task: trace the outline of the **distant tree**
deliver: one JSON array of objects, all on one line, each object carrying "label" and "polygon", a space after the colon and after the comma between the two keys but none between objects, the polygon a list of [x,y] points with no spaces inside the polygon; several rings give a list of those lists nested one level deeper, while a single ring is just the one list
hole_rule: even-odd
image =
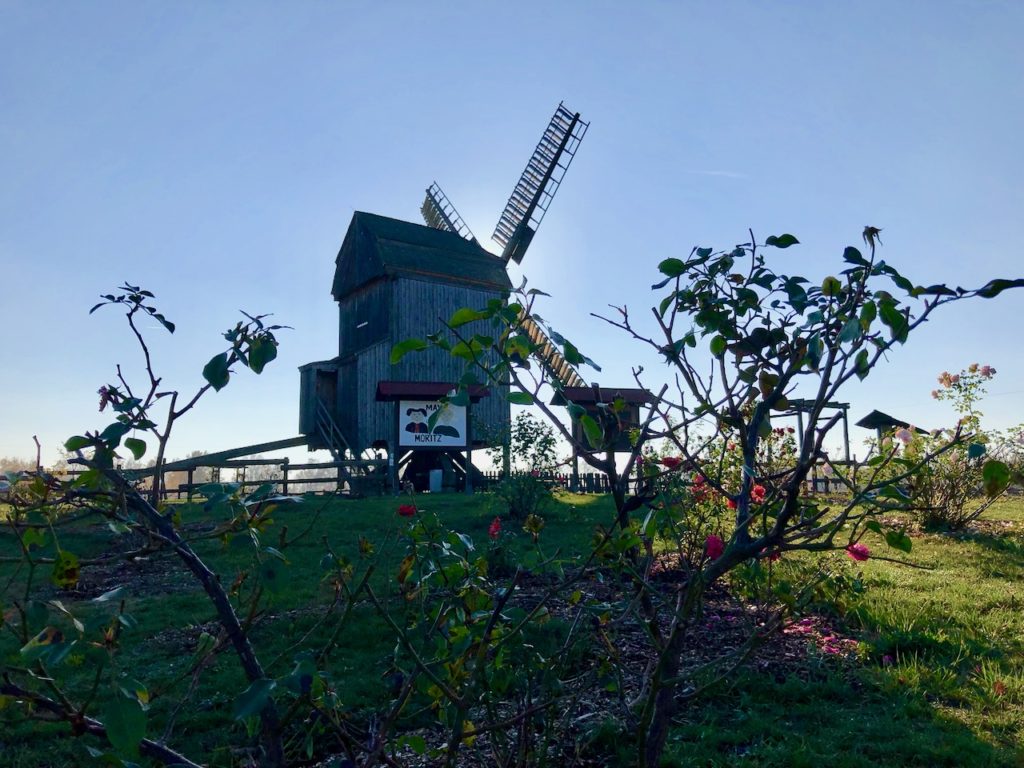
[{"label": "distant tree", "polygon": [[30,470],[35,469],[35,461],[31,459],[7,456],[4,456],[0,458],[0,472],[12,472],[24,470]]}]

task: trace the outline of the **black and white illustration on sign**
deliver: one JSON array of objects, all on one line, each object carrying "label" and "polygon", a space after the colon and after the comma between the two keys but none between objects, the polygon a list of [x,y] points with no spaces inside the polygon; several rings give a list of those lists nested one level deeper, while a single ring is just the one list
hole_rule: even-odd
[{"label": "black and white illustration on sign", "polygon": [[[399,446],[407,447],[463,448],[466,444],[466,432],[467,416],[465,407],[431,401],[423,401],[401,400],[399,404]],[[439,411],[432,430],[429,422],[433,414]]]}]

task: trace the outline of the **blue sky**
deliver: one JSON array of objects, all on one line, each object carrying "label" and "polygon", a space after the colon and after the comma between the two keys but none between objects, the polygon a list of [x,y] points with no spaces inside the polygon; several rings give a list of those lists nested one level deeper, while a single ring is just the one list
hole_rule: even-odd
[{"label": "blue sky", "polygon": [[[976,2],[469,3],[0,3],[0,314],[8,347],[0,375],[0,455],[30,456],[37,433],[49,462],[66,436],[103,425],[94,391],[113,376],[115,362],[136,370],[140,359],[115,311],[86,315],[95,298],[126,280],[151,289],[178,331],[173,337],[151,328],[155,359],[166,384],[189,392],[239,310],[270,313],[296,330],[282,333],[279,359],[260,377],[242,374],[177,427],[172,456],[293,436],[297,431],[298,365],[336,354],[336,306],[330,296],[334,259],[353,210],[418,221],[423,189],[436,178],[478,236],[487,238],[550,113],[561,99],[591,122],[591,128],[521,270],[555,297],[539,312],[604,367],[601,383],[626,384],[639,350],[587,314],[626,302],[639,316],[650,304],[657,262],[698,245],[729,247],[747,236],[793,232],[803,244],[778,254],[778,269],[818,278],[838,270],[843,246],[858,243],[864,224],[883,227],[884,257],[915,280],[978,286],[990,277],[1024,276],[1019,250],[1024,171],[1024,3]],[[1023,291],[946,310],[847,396],[854,421],[875,407],[929,428],[953,421],[947,406],[929,399],[938,373],[982,361],[998,368],[983,408],[991,428],[1024,422]]]}]

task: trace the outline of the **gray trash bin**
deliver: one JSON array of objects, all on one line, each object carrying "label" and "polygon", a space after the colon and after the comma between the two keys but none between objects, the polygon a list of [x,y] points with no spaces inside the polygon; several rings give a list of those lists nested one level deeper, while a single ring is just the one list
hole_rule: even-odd
[{"label": "gray trash bin", "polygon": [[431,493],[438,493],[442,492],[443,476],[443,470],[439,469],[429,470],[429,489]]}]

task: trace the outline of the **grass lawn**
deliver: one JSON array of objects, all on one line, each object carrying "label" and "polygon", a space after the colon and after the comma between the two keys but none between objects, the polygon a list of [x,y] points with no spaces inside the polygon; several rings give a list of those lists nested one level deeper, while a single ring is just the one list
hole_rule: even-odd
[{"label": "grass lawn", "polygon": [[[670,765],[831,766],[1011,766],[1024,764],[1020,743],[1024,732],[1024,586],[1024,501],[1009,499],[993,506],[969,535],[916,535],[912,557],[919,569],[873,559],[856,565],[837,555],[851,575],[862,570],[865,591],[816,608],[838,635],[856,641],[856,652],[839,657],[821,652],[813,638],[802,645],[800,657],[785,667],[751,665],[684,712],[670,739]],[[216,634],[212,610],[175,558],[161,554],[139,563],[123,562],[83,569],[79,594],[46,585],[47,573],[35,575],[45,596],[87,614],[105,609],[84,600],[121,584],[129,589],[128,610],[139,624],[127,634],[115,662],[122,681],[139,680],[153,695],[147,734],[158,737],[190,681],[180,679],[204,630]],[[308,641],[327,638],[334,630],[334,621],[319,622],[334,593],[322,580],[321,560],[329,543],[336,553],[357,559],[359,536],[380,541],[386,531],[402,524],[395,499],[330,500],[307,535],[283,551],[289,561],[269,609],[252,634],[269,676],[282,677],[295,664],[290,649],[311,631]],[[180,715],[170,744],[212,766],[238,765],[237,747],[246,743],[245,730],[230,717],[234,697],[245,687],[235,657],[227,651],[199,679],[197,689]],[[382,700],[383,678],[395,639],[369,608],[357,607],[326,664],[344,705],[367,712]],[[45,725],[19,720],[18,708],[0,703],[0,764],[7,766],[65,766],[93,764],[79,740],[57,736],[68,731],[64,724]],[[587,547],[594,525],[613,517],[609,497],[562,496],[546,515],[543,541],[547,551],[580,552]],[[422,496],[417,503],[483,546],[495,510],[491,496]],[[196,548],[228,585],[251,557],[243,536],[232,541],[204,540]],[[63,545],[83,558],[100,554],[111,542],[104,525],[83,525],[60,533]],[[283,525],[292,537],[312,522],[320,501],[280,508],[263,542],[276,547]],[[24,590],[25,574],[10,562],[0,564],[0,605],[5,613]],[[398,567],[402,552],[383,552],[374,587],[384,592]],[[7,630],[0,634],[0,655],[16,661],[20,642]],[[12,535],[0,532],[0,557],[17,556]],[[74,692],[86,692],[93,681],[84,669],[73,681]],[[184,523],[203,521],[199,508],[182,508]],[[883,542],[867,540],[873,551],[886,552]]]}]

